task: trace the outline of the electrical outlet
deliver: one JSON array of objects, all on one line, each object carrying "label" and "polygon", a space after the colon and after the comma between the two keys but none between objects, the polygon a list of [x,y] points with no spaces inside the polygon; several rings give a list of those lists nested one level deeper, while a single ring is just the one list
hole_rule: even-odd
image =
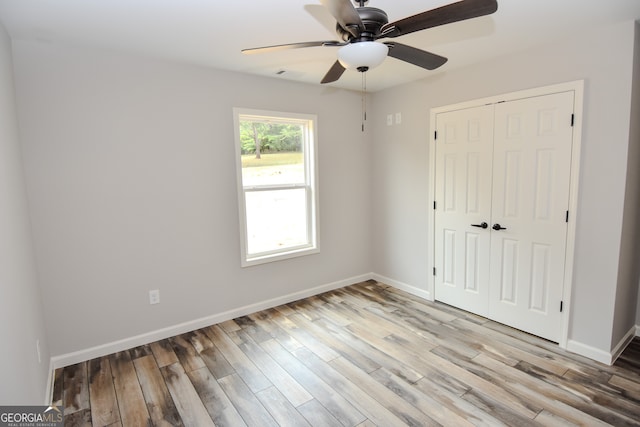
[{"label": "electrical outlet", "polygon": [[402,113],[399,112],[395,113],[395,123],[397,124],[401,124],[402,120],[401,114]]},{"label": "electrical outlet", "polygon": [[159,290],[153,290],[149,291],[149,304],[151,304],[151,305],[160,303],[160,297]]}]

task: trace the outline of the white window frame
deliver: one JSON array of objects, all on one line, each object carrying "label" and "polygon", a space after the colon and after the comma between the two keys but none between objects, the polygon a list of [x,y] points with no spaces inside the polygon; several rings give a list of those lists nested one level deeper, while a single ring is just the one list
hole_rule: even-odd
[{"label": "white window frame", "polygon": [[[293,113],[251,109],[235,107],[233,111],[234,115],[234,125],[238,198],[241,252],[241,266],[245,267],[307,255],[320,252],[319,243],[317,169],[317,116],[308,114]],[[240,119],[269,122],[298,123],[303,125],[305,130],[303,143],[305,184],[260,185],[244,187],[243,183],[242,168],[242,152],[240,136]],[[245,194],[249,192],[297,189],[305,189],[307,197],[307,228],[308,244],[252,254],[248,253],[248,242],[246,200]]]}]

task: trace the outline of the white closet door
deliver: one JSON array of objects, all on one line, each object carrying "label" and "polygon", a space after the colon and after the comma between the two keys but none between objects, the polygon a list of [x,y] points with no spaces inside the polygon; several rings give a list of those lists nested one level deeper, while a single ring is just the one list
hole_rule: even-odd
[{"label": "white closet door", "polygon": [[[435,247],[435,299],[484,316],[488,315],[489,300],[490,232],[492,158],[493,136],[493,105],[473,108],[439,114],[436,118],[437,133],[436,142],[436,184]],[[483,223],[487,224],[487,228],[476,227]]]},{"label": "white closet door", "polygon": [[560,340],[561,324],[560,306],[563,292],[567,230],[566,216],[569,198],[572,133],[571,119],[574,101],[573,91],[503,103],[495,105],[495,119],[492,210],[491,226],[505,229],[491,231],[491,252],[489,317],[500,322],[556,342]]}]

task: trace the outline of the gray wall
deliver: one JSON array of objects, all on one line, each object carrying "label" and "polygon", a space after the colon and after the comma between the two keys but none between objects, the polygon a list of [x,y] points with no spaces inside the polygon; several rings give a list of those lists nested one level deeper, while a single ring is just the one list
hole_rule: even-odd
[{"label": "gray wall", "polygon": [[[636,21],[635,30],[634,71],[634,82],[632,96],[631,121],[630,140],[630,159],[635,159],[635,175],[637,188],[640,188],[640,121],[636,118],[640,117],[640,23]],[[638,293],[636,311],[636,332],[640,334],[640,280],[639,278]],[[640,249],[639,249],[634,262],[638,269],[640,269]],[[637,216],[640,216],[640,196],[637,196],[636,202],[638,211]],[[636,236],[636,245],[640,245],[640,236]],[[632,173],[630,169],[629,173]]]},{"label": "gray wall", "polygon": [[[12,71],[11,42],[4,28],[0,25],[0,300],[0,340],[3,349],[0,353],[0,404],[43,404],[49,369],[49,356],[42,313],[42,308],[33,251],[18,132]],[[39,339],[41,348],[41,362],[38,361],[36,345]]]},{"label": "gray wall", "polygon": [[[370,171],[369,136],[360,129],[360,97],[357,93],[116,54],[21,41],[14,42],[15,73],[28,188],[32,204],[33,226],[52,354],[60,355],[132,337],[370,272]],[[320,254],[245,268],[240,268],[239,223],[237,203],[233,120],[232,107],[241,107],[318,114],[319,130]],[[161,304],[148,305],[148,290],[160,289]]]},{"label": "gray wall", "polygon": [[[411,286],[428,290],[430,262],[427,258],[428,172],[429,108],[536,87],[584,79],[585,89],[580,187],[571,320],[569,340],[606,352],[632,327],[638,281],[637,272],[629,263],[638,261],[638,254],[629,240],[622,241],[623,220],[637,229],[636,208],[631,205],[638,188],[626,188],[627,166],[637,166],[638,158],[629,159],[630,117],[634,39],[634,22],[628,22],[604,28],[599,28],[554,44],[456,71],[447,72],[418,82],[374,94],[374,129],[373,228],[382,232],[374,233],[373,260],[376,272]],[[402,125],[386,126],[386,114],[402,111]],[[625,313],[614,326],[614,312]],[[616,299],[619,290],[633,299]]]},{"label": "gray wall", "polygon": [[626,174],[627,172],[624,206],[624,218],[621,232],[620,265],[619,269],[614,314],[614,328],[611,346],[617,345],[619,340],[629,331],[629,324],[635,324],[636,316],[636,304],[630,304],[630,301],[638,301],[638,284],[640,280],[640,142],[640,124],[637,119],[640,115],[640,33],[638,23],[635,23],[635,45],[633,57],[633,83],[631,93],[629,147]]}]

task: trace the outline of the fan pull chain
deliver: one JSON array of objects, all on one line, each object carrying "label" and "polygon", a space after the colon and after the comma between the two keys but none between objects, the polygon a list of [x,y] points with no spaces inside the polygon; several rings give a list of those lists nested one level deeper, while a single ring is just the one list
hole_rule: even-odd
[{"label": "fan pull chain", "polygon": [[362,88],[361,92],[362,96],[362,132],[364,132],[364,123],[366,120],[366,72],[362,72]]}]

